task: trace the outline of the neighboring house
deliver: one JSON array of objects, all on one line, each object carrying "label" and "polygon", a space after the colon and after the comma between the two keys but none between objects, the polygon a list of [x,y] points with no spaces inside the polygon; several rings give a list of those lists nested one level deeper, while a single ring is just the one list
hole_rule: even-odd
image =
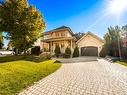
[{"label": "neighboring house", "polygon": [[63,26],[58,28],[57,28],[53,30],[42,33],[41,41],[42,42],[38,41],[41,45],[40,46],[43,51],[48,52],[54,53],[54,52],[56,45],[59,45],[62,53],[65,53],[65,50],[68,46],[72,51],[72,53],[74,49],[77,45],[79,47],[80,55],[83,56],[99,56],[99,54],[102,48],[104,43],[103,40],[94,34],[90,32],[84,33],[80,33],[74,34],[69,27]]},{"label": "neighboring house", "polygon": [[81,37],[76,43],[78,46],[80,51],[80,55],[83,56],[99,56],[100,51],[101,51],[104,44],[103,40],[94,34],[90,32],[85,33],[87,34],[83,34],[85,35]]},{"label": "neighboring house", "polygon": [[[41,43],[42,45],[41,39],[40,37],[36,42],[35,41],[33,46],[41,46]],[[43,47],[41,47],[41,48],[42,48]]]},{"label": "neighboring house", "polygon": [[42,34],[42,37],[41,42],[42,40],[41,49],[42,47],[43,51],[47,51],[53,53],[54,53],[54,52],[56,45],[60,45],[59,46],[61,50],[61,53],[65,53],[65,49],[68,47],[73,51],[74,50],[77,39],[75,38],[74,34],[69,27],[63,26],[58,28],[57,28],[53,30],[45,32]]}]

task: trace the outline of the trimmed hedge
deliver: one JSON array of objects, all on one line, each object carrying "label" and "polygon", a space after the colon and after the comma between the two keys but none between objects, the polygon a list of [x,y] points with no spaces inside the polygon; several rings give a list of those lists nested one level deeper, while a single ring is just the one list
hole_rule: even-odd
[{"label": "trimmed hedge", "polygon": [[79,48],[76,46],[73,53],[73,57],[79,57]]},{"label": "trimmed hedge", "polygon": [[67,47],[65,51],[65,58],[70,58],[71,56],[71,49]]},{"label": "trimmed hedge", "polygon": [[61,51],[59,45],[56,45],[55,49],[55,53],[56,57],[59,57],[61,55]]}]

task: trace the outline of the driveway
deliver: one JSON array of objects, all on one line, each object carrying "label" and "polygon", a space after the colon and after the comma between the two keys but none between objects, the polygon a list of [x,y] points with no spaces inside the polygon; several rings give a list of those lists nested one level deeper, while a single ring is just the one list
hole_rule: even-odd
[{"label": "driveway", "polygon": [[75,64],[63,64],[61,68],[54,73],[41,80],[34,85],[19,93],[19,95],[127,95],[127,68],[123,66],[118,64],[114,64],[106,61],[102,59],[97,60],[99,61],[85,62],[78,62]]},{"label": "driveway", "polygon": [[67,59],[63,58],[52,58],[59,61],[63,63],[74,63],[81,62],[85,62],[98,61],[96,60],[100,57],[92,56],[80,56],[82,57],[70,58],[65,58]]}]

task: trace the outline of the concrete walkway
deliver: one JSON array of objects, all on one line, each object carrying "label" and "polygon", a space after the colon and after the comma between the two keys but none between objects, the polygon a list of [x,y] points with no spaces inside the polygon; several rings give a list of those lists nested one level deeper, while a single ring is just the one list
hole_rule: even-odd
[{"label": "concrete walkway", "polygon": [[72,64],[63,64],[61,68],[54,73],[36,83],[32,86],[18,94],[21,95],[127,95],[127,68],[121,65],[117,64],[110,63],[102,59],[98,60],[100,61],[86,62],[79,62],[75,64],[71,63]]}]

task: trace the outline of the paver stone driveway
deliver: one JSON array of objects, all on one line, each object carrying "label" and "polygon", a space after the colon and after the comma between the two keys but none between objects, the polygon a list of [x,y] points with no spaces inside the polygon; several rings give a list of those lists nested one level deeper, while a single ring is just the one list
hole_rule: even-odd
[{"label": "paver stone driveway", "polygon": [[127,68],[121,65],[108,62],[102,59],[99,59],[99,61],[85,62],[80,62],[67,64],[63,64],[61,68],[54,73],[41,80],[33,85],[34,86],[29,87],[20,93],[18,94],[21,95],[127,95]]}]

